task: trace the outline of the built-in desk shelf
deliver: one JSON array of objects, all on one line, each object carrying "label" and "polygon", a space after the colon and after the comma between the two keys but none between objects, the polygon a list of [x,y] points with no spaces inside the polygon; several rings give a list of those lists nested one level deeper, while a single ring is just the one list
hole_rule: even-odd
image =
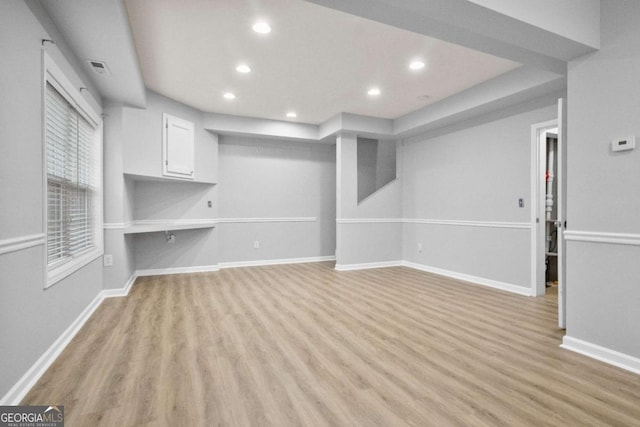
[{"label": "built-in desk shelf", "polygon": [[174,177],[158,176],[153,176],[145,175],[130,173],[124,173],[125,177],[133,180],[134,181],[157,182],[172,183],[187,183],[194,184],[215,185],[215,182],[205,181],[201,181],[190,179],[178,178]]},{"label": "built-in desk shelf", "polygon": [[130,225],[124,228],[124,234],[131,234],[148,233],[174,231],[196,229],[214,228],[217,223],[216,219],[195,219],[193,220],[145,220],[135,221]]}]

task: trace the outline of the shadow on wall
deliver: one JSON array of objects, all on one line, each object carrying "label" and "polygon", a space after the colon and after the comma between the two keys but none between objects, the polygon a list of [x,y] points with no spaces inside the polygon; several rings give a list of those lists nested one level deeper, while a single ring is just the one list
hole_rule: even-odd
[{"label": "shadow on wall", "polygon": [[360,203],[368,197],[392,181],[396,178],[396,149],[394,141],[383,141],[372,139],[358,137],[357,142],[357,161],[358,203]]}]

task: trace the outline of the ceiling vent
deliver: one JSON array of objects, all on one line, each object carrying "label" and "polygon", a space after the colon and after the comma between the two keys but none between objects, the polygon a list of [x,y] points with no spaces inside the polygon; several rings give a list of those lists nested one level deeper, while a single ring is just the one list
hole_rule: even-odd
[{"label": "ceiling vent", "polygon": [[110,75],[110,72],[105,62],[101,61],[93,60],[88,60],[88,62],[95,73],[99,74],[100,75]]}]

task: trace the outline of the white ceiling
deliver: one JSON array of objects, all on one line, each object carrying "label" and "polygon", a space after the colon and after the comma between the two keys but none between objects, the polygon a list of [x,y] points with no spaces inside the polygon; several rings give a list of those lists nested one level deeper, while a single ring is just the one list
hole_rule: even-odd
[{"label": "white ceiling", "polygon": [[[150,89],[203,111],[244,116],[318,124],[341,112],[393,119],[445,98],[518,67],[520,64],[419,34],[298,0],[124,0],[145,84]],[[269,35],[258,35],[250,29],[257,19],[267,20],[273,29]],[[407,69],[409,61],[421,57],[428,65],[418,72]],[[241,63],[247,63],[253,71],[246,75],[238,74],[234,68]],[[383,93],[374,99],[366,93],[371,86],[378,86]],[[238,98],[230,101],[221,97],[225,91],[233,91]],[[284,114],[292,109],[298,113],[297,119],[287,119]]]}]

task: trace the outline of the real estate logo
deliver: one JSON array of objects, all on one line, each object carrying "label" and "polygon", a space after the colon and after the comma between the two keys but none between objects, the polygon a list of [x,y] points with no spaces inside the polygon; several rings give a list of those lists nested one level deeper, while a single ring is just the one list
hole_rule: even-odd
[{"label": "real estate logo", "polygon": [[64,406],[0,406],[0,427],[64,427]]}]

